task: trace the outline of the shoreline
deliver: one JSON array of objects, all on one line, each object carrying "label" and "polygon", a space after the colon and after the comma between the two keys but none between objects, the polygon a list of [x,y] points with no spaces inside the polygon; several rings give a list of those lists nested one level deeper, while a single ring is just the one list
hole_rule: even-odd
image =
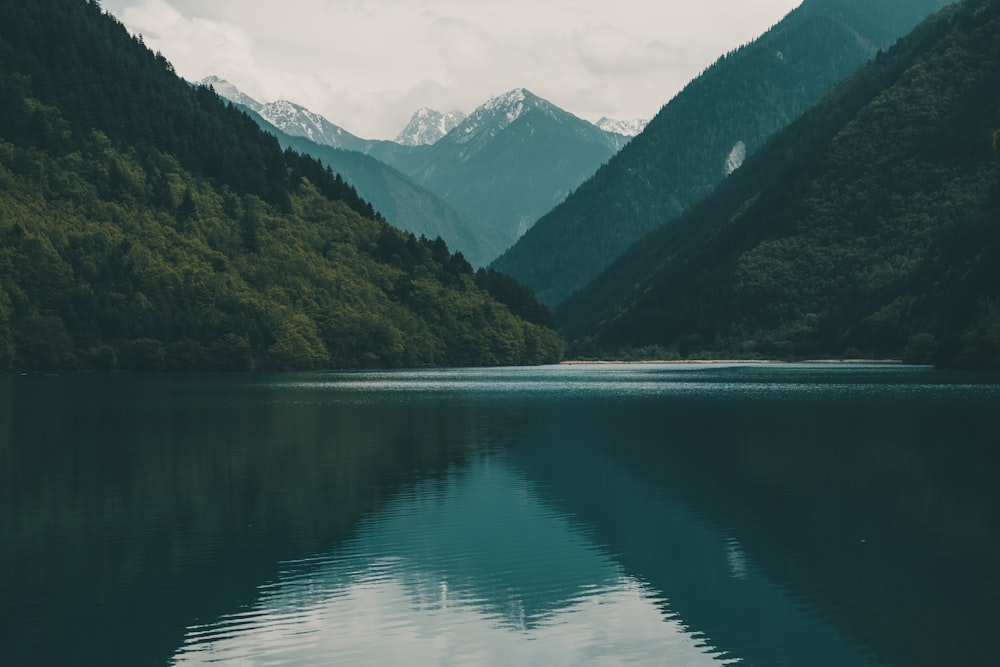
[{"label": "shoreline", "polygon": [[808,359],[791,361],[787,360],[767,359],[756,360],[750,359],[698,359],[682,360],[674,359],[668,360],[660,359],[638,360],[564,360],[558,363],[562,365],[611,365],[668,364],[680,365],[701,364],[717,364],[730,365],[734,364],[755,365],[800,364],[865,364],[904,365],[900,359],[870,359],[852,358],[850,359]]}]

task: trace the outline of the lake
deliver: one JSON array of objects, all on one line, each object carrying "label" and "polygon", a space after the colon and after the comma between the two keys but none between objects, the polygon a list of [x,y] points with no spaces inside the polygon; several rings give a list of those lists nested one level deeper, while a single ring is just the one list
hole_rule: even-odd
[{"label": "lake", "polygon": [[0,661],[5,665],[582,665],[761,666],[974,665],[995,663],[996,626],[1000,623],[1000,376],[874,364],[634,364],[519,368],[289,374],[0,376]]}]

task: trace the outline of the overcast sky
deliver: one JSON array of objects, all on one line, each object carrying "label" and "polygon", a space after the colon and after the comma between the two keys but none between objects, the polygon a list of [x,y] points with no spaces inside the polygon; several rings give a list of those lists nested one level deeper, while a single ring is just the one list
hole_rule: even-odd
[{"label": "overcast sky", "polygon": [[691,79],[723,53],[755,38],[799,4],[798,0],[464,0],[102,0],[102,6],[169,59],[180,75],[193,82],[215,73],[261,102],[287,99],[302,104],[364,139],[394,138],[418,107],[469,112],[492,96],[520,86],[591,122],[604,115],[619,119],[649,118]]}]

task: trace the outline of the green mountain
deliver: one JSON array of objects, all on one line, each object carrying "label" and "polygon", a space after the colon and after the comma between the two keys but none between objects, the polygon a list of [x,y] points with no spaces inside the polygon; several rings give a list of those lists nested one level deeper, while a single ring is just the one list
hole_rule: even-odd
[{"label": "green mountain", "polygon": [[794,357],[867,355],[962,366],[1000,366],[1000,102],[1000,4],[994,0],[967,0],[939,12],[836,88],[822,102],[776,136],[708,197],[675,223],[664,225],[635,245],[596,280],[557,309],[556,317],[579,352],[604,353],[646,347],[640,354],[670,354],[684,356]]},{"label": "green mountain", "polygon": [[93,0],[45,0],[28,3],[0,2],[0,291],[0,370],[320,368],[354,366],[466,365],[536,363],[558,359],[562,344],[544,324],[547,314],[511,281],[482,270],[476,275],[461,255],[452,255],[441,238],[431,241],[392,229],[350,186],[315,159],[284,149],[242,112],[224,103],[209,89],[188,87],[161,54],[153,54]]},{"label": "green mountain", "polygon": [[771,136],[816,103],[834,84],[902,36],[933,11],[947,4],[947,0],[805,0],[802,5],[754,42],[725,55],[662,108],[646,129],[568,198],[541,219],[492,266],[534,289],[541,301],[553,306],[587,283],[644,234],[679,215],[708,194]]}]

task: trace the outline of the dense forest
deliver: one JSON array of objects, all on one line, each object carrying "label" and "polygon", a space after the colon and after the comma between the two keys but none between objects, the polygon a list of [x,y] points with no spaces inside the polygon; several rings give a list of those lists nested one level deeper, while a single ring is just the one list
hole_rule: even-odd
[{"label": "dense forest", "polygon": [[0,281],[0,371],[120,369],[220,370],[543,363],[560,359],[562,343],[544,323],[549,315],[525,292],[483,270],[476,274],[461,254],[451,254],[443,240],[419,238],[393,228],[341,178],[313,158],[284,149],[242,112],[224,103],[208,88],[193,88],[176,76],[164,56],[152,53],[94,0],[46,0],[24,3],[1,0],[0,5]]},{"label": "dense forest", "polygon": [[492,265],[533,289],[543,303],[553,307],[584,286],[644,234],[677,217],[708,194],[772,135],[813,106],[839,81],[886,48],[949,0],[808,0],[754,42],[727,53],[664,106],[645,130],[557,207],[536,222],[521,239]]},{"label": "dense forest", "polygon": [[992,0],[968,0],[939,12],[836,88],[821,103],[775,137],[707,198],[674,224],[665,225],[636,244],[604,274],[556,310],[556,318],[579,354],[603,354],[628,348],[638,355],[771,357],[874,356],[969,367],[1000,366],[1000,82],[1000,4]]}]

